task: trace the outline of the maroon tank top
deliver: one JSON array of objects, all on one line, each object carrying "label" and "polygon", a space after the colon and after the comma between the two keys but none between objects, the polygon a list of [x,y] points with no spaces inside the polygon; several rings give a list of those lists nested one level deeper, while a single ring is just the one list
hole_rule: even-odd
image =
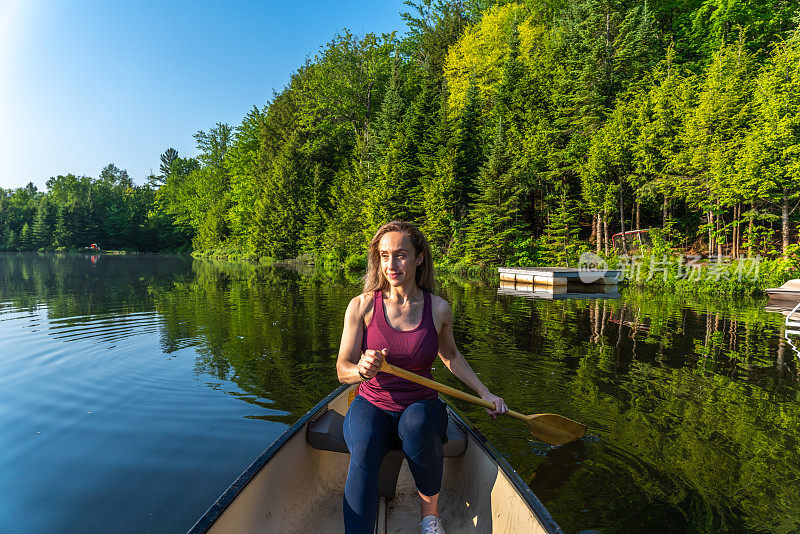
[{"label": "maroon tank top", "polygon": [[[388,324],[385,315],[382,291],[377,289],[374,294],[373,311],[371,320],[365,330],[362,345],[362,351],[368,349],[379,350],[386,348],[388,353],[385,359],[388,363],[431,379],[431,366],[438,353],[438,336],[433,319],[430,293],[423,290],[424,298],[422,320],[416,328],[406,331],[397,330]],[[390,374],[379,372],[376,376],[360,384],[359,394],[379,408],[389,411],[399,412],[418,400],[437,398],[436,391]]]}]

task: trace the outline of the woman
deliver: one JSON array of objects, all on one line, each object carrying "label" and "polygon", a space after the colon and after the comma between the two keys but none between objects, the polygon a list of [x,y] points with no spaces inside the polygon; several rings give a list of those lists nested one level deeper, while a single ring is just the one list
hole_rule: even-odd
[{"label": "woman", "polygon": [[453,336],[451,308],[445,300],[433,294],[433,269],[428,242],[416,226],[409,222],[393,221],[382,226],[370,242],[368,264],[363,293],[351,300],[346,311],[337,367],[338,379],[344,383],[360,383],[359,393],[349,408],[344,425],[345,438],[351,454],[343,506],[346,533],[372,533],[377,512],[378,472],[385,453],[394,447],[402,446],[421,499],[422,533],[444,533],[439,517],[438,500],[443,468],[442,440],[447,424],[446,409],[433,390],[380,371],[382,360],[431,379],[431,366],[437,354],[451,371],[483,398],[495,403],[495,410],[487,410],[493,418],[508,411],[502,399],[492,394],[481,382],[457,348]]}]

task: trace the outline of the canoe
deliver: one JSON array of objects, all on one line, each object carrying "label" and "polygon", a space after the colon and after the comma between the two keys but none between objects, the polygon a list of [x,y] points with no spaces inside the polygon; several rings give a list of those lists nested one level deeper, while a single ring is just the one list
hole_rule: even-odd
[{"label": "canoe", "polygon": [[[342,500],[349,459],[342,435],[342,423],[349,405],[356,393],[356,386],[342,385],[301,418],[253,462],[193,526],[189,533],[229,533],[244,534],[254,532],[337,534],[343,531]],[[452,406],[448,404],[448,423],[443,480],[439,503],[442,520],[447,533],[560,533],[561,530],[529,487],[482,434]],[[384,458],[379,477],[380,504],[375,533],[382,534],[419,531],[419,499],[411,475],[400,451],[392,451]]]},{"label": "canoe", "polygon": [[800,279],[794,279],[788,281],[779,288],[770,288],[765,290],[765,291],[771,300],[781,300],[795,302],[795,303],[800,302]]}]

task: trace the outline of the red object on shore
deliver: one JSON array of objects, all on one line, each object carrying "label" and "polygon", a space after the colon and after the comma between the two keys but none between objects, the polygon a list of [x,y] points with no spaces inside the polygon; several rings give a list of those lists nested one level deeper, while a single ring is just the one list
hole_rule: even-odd
[{"label": "red object on shore", "polygon": [[649,235],[649,229],[638,229],[624,232],[625,236],[625,244],[623,247],[622,232],[617,233],[612,235],[612,245],[615,251],[619,255],[629,255],[631,252],[636,253],[651,247]]}]

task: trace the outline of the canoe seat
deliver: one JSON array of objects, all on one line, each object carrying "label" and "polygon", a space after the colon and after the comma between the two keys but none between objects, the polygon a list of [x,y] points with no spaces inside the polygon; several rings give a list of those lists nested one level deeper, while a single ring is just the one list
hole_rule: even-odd
[{"label": "canoe seat", "polygon": [[[329,409],[322,415],[308,424],[306,437],[308,445],[316,449],[350,454],[343,435],[343,428],[344,416],[337,411]],[[394,498],[397,480],[404,457],[402,450],[395,449],[388,452],[384,458],[379,472],[379,495],[388,498]],[[443,443],[444,457],[460,456],[466,451],[467,443],[466,435],[456,424],[452,418],[448,418],[448,426],[446,432],[447,440]]]}]

